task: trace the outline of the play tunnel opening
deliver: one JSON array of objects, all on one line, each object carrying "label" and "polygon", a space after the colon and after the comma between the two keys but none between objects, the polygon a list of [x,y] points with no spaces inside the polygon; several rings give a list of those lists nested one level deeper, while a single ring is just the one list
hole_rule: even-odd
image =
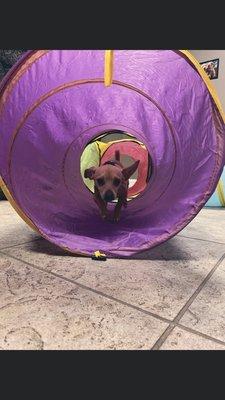
[{"label": "play tunnel opening", "polygon": [[[1,98],[0,105],[0,185],[4,187],[12,205],[27,223],[49,241],[74,254],[91,255],[98,250],[110,257],[130,257],[165,242],[183,229],[197,214],[215,190],[224,165],[225,143],[223,115],[220,105],[196,62],[183,51],[163,50],[114,50],[113,84],[107,88],[104,82],[104,50],[35,50],[27,54],[0,85]],[[150,172],[145,180],[145,190],[126,207],[122,209],[120,221],[116,222],[110,219],[114,215],[109,208],[110,218],[103,221],[90,192],[82,180],[81,155],[84,149],[98,137],[102,147],[105,140],[117,139],[118,129],[133,134],[131,142],[135,141],[134,136],[148,148],[147,156],[151,159]],[[110,149],[103,155],[111,158]],[[120,140],[118,146],[128,147]],[[129,188],[134,190],[135,185]]]},{"label": "play tunnel opening", "polygon": [[[120,130],[110,130],[95,136],[85,147],[82,153],[80,161],[80,171],[85,187],[94,194],[94,181],[84,177],[85,170],[94,167],[96,168],[115,158],[115,151],[119,150],[120,154],[120,161],[124,168],[126,168],[130,166],[138,160],[140,161],[138,168],[130,177],[128,187],[128,195],[127,200],[130,201],[139,196],[145,189],[150,179],[153,169],[151,157],[147,148],[144,144],[134,136],[127,132]],[[118,201],[117,199],[112,201],[113,204]]]}]

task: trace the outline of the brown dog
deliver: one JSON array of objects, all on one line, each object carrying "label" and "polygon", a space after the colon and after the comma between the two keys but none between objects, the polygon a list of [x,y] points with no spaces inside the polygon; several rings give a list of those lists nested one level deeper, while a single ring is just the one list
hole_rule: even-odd
[{"label": "brown dog", "polygon": [[137,169],[140,161],[139,160],[130,166],[125,169],[120,162],[120,152],[116,150],[115,155],[115,159],[107,162],[99,167],[92,167],[85,170],[84,177],[89,179],[94,180],[94,199],[100,210],[101,214],[104,219],[107,217],[107,203],[111,202],[114,200],[118,199],[114,212],[114,220],[118,222],[120,218],[120,214],[122,206],[127,207],[127,199],[128,185],[129,179]]}]

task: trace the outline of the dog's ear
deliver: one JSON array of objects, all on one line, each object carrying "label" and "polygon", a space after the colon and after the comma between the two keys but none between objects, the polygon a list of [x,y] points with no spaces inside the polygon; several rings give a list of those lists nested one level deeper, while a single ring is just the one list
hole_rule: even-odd
[{"label": "dog's ear", "polygon": [[94,174],[95,176],[96,168],[94,167],[93,167],[86,169],[84,172],[84,178],[87,178],[85,179],[89,178],[91,180],[95,179],[94,178]]},{"label": "dog's ear", "polygon": [[120,161],[120,152],[121,151],[117,150],[115,152],[115,161],[116,159],[119,163]]},{"label": "dog's ear", "polygon": [[140,160],[137,160],[135,163],[128,167],[124,169],[123,170],[122,172],[124,177],[126,181],[130,178],[137,169],[140,162]]}]

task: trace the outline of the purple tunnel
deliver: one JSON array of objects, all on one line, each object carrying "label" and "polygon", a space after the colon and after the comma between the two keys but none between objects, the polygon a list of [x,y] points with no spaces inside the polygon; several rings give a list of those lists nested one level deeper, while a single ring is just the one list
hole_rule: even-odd
[{"label": "purple tunnel", "polygon": [[[98,250],[109,256],[127,257],[151,248],[174,236],[192,220],[204,205],[216,188],[225,161],[225,129],[222,112],[206,78],[186,52],[165,50],[127,51],[114,51],[113,84],[109,87],[104,86],[104,68],[105,50],[37,50],[27,52],[14,67],[2,82],[0,96],[0,175],[7,195],[22,217],[49,241],[73,253],[89,255]],[[80,159],[85,146],[97,136],[112,130],[121,130],[129,133],[145,144],[152,161],[152,174],[145,190],[136,198],[129,202],[127,209],[123,209],[120,222],[116,224],[102,220],[91,193],[84,184],[80,172]]]}]

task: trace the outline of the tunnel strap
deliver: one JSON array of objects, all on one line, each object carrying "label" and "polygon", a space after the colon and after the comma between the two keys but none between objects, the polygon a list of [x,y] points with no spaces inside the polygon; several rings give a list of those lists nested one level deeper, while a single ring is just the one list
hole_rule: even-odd
[{"label": "tunnel strap", "polygon": [[[224,123],[225,123],[225,114],[222,105],[215,88],[207,74],[204,70],[201,65],[197,60],[189,51],[185,50],[180,50],[180,52],[184,54],[193,64],[196,68],[202,78],[208,89],[219,111]],[[223,183],[221,179],[220,179],[216,190],[217,190],[218,195],[220,202],[223,207],[225,207],[225,196],[223,188]]]},{"label": "tunnel strap", "polygon": [[106,50],[105,53],[105,67],[104,82],[106,87],[107,87],[111,86],[113,79],[113,59],[114,57],[113,50]]},{"label": "tunnel strap", "polygon": [[202,78],[208,89],[219,111],[224,122],[225,124],[225,115],[221,102],[219,98],[216,90],[210,79],[205,71],[197,60],[189,51],[185,50],[180,50],[180,52],[184,54],[192,63],[195,67]]},{"label": "tunnel strap", "polygon": [[[224,122],[225,122],[225,114],[218,96],[214,86],[213,85],[207,74],[204,70],[200,64],[196,59],[189,51],[185,50],[178,50],[182,53],[189,59],[196,68],[200,75],[204,81],[210,93],[213,98],[222,117]],[[113,67],[114,51],[112,50],[106,50],[105,53],[105,74],[104,79],[105,85],[106,87],[111,86],[113,79]]]}]

